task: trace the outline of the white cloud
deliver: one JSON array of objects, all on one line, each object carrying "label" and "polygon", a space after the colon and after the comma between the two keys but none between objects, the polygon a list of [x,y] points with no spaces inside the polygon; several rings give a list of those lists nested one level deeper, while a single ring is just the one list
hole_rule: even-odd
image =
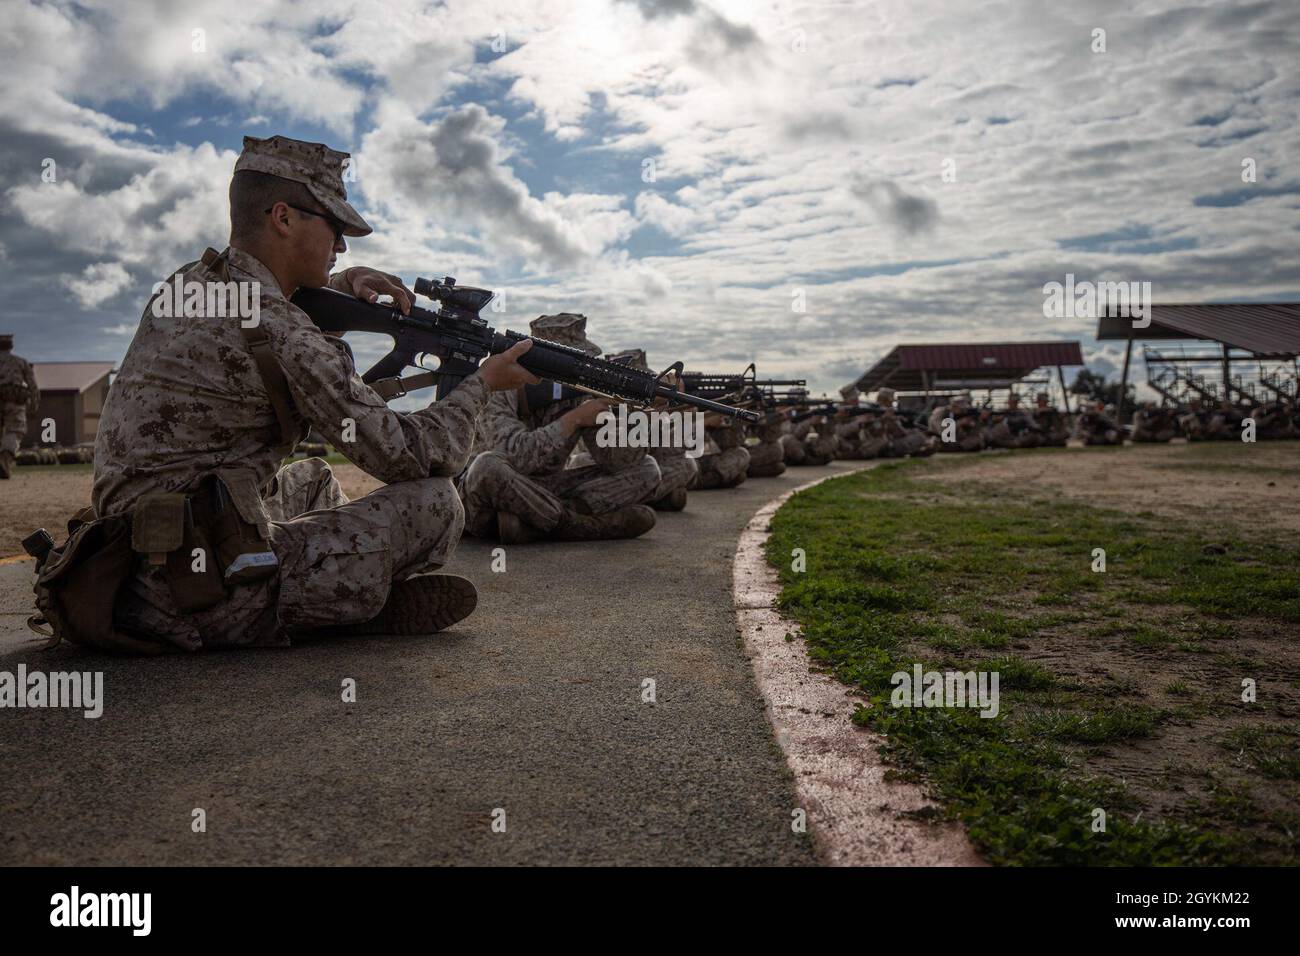
[{"label": "white cloud", "polygon": [[92,308],[114,297],[128,288],[133,281],[123,266],[116,262],[91,263],[78,277],[65,277],[64,284],[84,308]]},{"label": "white cloud", "polygon": [[[838,386],[848,355],[869,363],[899,341],[1087,336],[1089,323],[1044,325],[1040,286],[1067,273],[1153,281],[1158,298],[1211,299],[1293,293],[1300,287],[1295,195],[1267,191],[1297,180],[1297,8],[1284,2],[1035,5],[929,0],[746,3],[742,1],[457,0],[435,7],[416,0],[325,0],[313,6],[249,0],[234,19],[216,2],[94,3],[12,5],[0,43],[8,94],[0,102],[0,173],[9,279],[39,260],[56,277],[115,262],[132,276],[159,276],[223,238],[231,152],[159,142],[116,106],[125,100],[162,106],[192,91],[217,91],[233,102],[222,115],[264,134],[290,121],[320,125],[357,154],[366,213],[378,229],[349,256],[409,274],[449,273],[509,290],[510,321],[565,307],[587,312],[602,345],[645,345],[658,365],[672,358],[713,365],[759,357],[769,372],[807,375],[817,388]],[[1097,250],[1061,248],[1059,240],[1127,229],[1183,245],[1147,254],[1132,244]],[[1240,191],[1242,158],[1258,163],[1260,196],[1241,206],[1194,205],[1195,197]],[[675,240],[671,255],[630,256],[623,243],[642,225]],[[39,182],[41,157],[58,158],[59,183]],[[1091,28],[1108,28],[1108,53],[1091,53]],[[807,293],[809,312],[790,312],[793,287]],[[641,160],[656,160],[657,183],[640,182]],[[192,50],[193,28],[206,29],[206,53]],[[956,165],[956,182],[940,179],[945,159]]]},{"label": "white cloud", "polygon": [[498,142],[505,123],[476,104],[470,104],[428,123],[390,108],[378,126],[364,137],[357,162],[366,196],[381,212],[425,218],[451,230],[472,228],[489,254],[517,258],[536,268],[568,268],[600,253],[606,247],[627,237],[634,225],[632,215],[621,208],[621,197],[593,194],[549,192],[540,198],[534,197],[505,162],[509,154]]}]

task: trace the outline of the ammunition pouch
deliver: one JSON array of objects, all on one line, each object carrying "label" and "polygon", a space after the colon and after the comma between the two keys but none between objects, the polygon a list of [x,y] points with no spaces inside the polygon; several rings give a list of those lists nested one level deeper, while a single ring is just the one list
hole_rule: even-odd
[{"label": "ammunition pouch", "polygon": [[[35,589],[38,611],[27,623],[35,632],[51,637],[50,648],[65,638],[73,643],[103,650],[130,653],[158,653],[169,648],[114,627],[113,611],[118,592],[132,575],[139,555],[146,555],[150,566],[161,568],[177,610],[185,615],[209,610],[225,600],[231,587],[255,582],[278,574],[279,561],[255,526],[245,521],[233,505],[223,481],[215,475],[207,475],[193,494],[159,493],[143,496],[132,513],[95,519],[89,509],[69,524],[69,538],[61,548],[53,548],[38,565]],[[41,630],[42,623],[50,625],[51,631]]]},{"label": "ammunition pouch", "polygon": [[[129,521],[124,515],[95,519],[88,510],[69,522],[69,538],[62,547],[52,549],[38,565],[35,591],[38,613],[27,620],[30,628],[38,633],[52,638],[46,647],[53,647],[64,639],[82,646],[118,653],[155,654],[167,649],[164,644],[148,641],[114,626],[113,609],[118,592],[131,576],[135,555],[131,547]],[[40,630],[41,624],[49,624],[51,631]]]}]

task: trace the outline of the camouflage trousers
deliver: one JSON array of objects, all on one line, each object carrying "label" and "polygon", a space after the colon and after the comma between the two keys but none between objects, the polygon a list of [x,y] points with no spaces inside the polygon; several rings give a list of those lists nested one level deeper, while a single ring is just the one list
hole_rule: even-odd
[{"label": "camouflage trousers", "polygon": [[1037,447],[1042,444],[1040,433],[1028,430],[1016,434],[1004,421],[984,429],[985,446],[992,448],[1008,448],[1012,449]]},{"label": "camouflage trousers", "polygon": [[746,477],[750,456],[747,448],[735,446],[716,453],[703,455],[697,459],[698,474],[694,483],[688,487],[694,489],[706,489],[732,487],[743,482]]},{"label": "camouflage trousers", "polygon": [[889,447],[889,440],[882,437],[874,437],[863,440],[853,440],[840,437],[837,457],[841,459],[858,460],[871,460],[881,456]]},{"label": "camouflage trousers", "polygon": [[908,456],[927,457],[935,453],[938,444],[937,439],[918,429],[907,429],[903,436],[891,440],[888,450],[888,454],[894,457],[904,457]]},{"label": "camouflage trousers", "polygon": [[595,515],[605,514],[648,500],[661,481],[660,467],[653,457],[645,455],[628,467],[609,474],[596,464],[567,469],[547,475],[526,476],[516,470],[499,451],[487,451],[478,455],[460,478],[459,491],[464,505],[466,530],[475,536],[492,538],[496,536],[498,510],[511,513],[538,530],[548,533],[558,525],[567,507]]},{"label": "camouflage trousers", "polygon": [[749,455],[749,461],[746,475],[750,478],[779,476],[785,469],[785,449],[779,440],[760,442],[747,448]]},{"label": "camouflage trousers", "polygon": [[836,457],[835,444],[833,439],[824,439],[820,436],[811,435],[802,439],[790,434],[781,437],[781,445],[784,452],[784,460],[787,465],[802,465],[815,466],[826,465]]},{"label": "camouflage trousers", "polygon": [[27,405],[20,403],[7,403],[0,403],[0,452],[7,452],[16,455],[20,444],[26,434],[27,422]]},{"label": "camouflage trousers", "polygon": [[437,477],[390,484],[349,503],[325,460],[314,458],[290,463],[277,473],[264,499],[271,520],[270,545],[279,560],[279,574],[269,579],[231,588],[226,600],[209,610],[184,615],[177,610],[162,571],[149,567],[146,556],[139,556],[136,574],[118,598],[115,616],[120,625],[188,650],[255,645],[288,645],[290,631],[369,621],[382,610],[393,582],[443,566],[453,553],[464,524],[463,508],[450,479]]},{"label": "camouflage trousers", "polygon": [[687,457],[683,448],[651,448],[650,453],[658,464],[660,471],[660,481],[645,502],[659,501],[678,489],[688,488],[695,479],[698,472],[697,460]]},{"label": "camouflage trousers", "polygon": [[984,437],[980,431],[971,431],[964,434],[958,433],[955,441],[947,442],[940,439],[938,443],[938,452],[978,452],[985,447]]}]

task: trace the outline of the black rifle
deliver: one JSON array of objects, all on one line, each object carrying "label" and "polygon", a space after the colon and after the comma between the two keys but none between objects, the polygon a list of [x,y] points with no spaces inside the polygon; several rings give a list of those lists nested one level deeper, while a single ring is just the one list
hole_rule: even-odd
[{"label": "black rifle", "polygon": [[760,391],[763,398],[776,399],[778,395],[776,389],[784,387],[801,388],[806,385],[805,380],[756,379],[755,363],[751,363],[742,373],[708,373],[689,371],[683,372],[681,376],[684,389],[693,395],[717,399],[744,393],[750,400],[758,401]]},{"label": "black rifle", "polygon": [[[831,418],[835,416],[838,406],[834,400],[826,400],[808,405],[791,416],[789,420],[793,423],[801,422],[809,418],[820,416]],[[806,403],[798,403],[802,406]]]},{"label": "black rifle", "polygon": [[[490,355],[499,354],[531,336],[511,331],[496,332],[478,313],[494,296],[489,290],[456,286],[454,278],[448,277],[439,282],[421,278],[414,283],[414,292],[438,302],[439,308],[431,311],[414,305],[406,316],[393,306],[367,303],[354,297],[325,288],[298,290],[291,299],[323,332],[363,332],[389,335],[394,348],[361,376],[368,385],[383,382],[389,397],[437,383],[437,398],[442,399]],[[588,355],[579,350],[534,337],[532,347],[520,360],[520,365],[537,376],[597,395],[647,406],[658,397],[753,422],[760,418],[756,413],[687,394],[661,380],[670,371],[681,371],[681,362],[658,375]],[[423,368],[417,360],[427,354],[439,358],[437,370],[427,370],[403,380],[398,377],[408,367]]]}]

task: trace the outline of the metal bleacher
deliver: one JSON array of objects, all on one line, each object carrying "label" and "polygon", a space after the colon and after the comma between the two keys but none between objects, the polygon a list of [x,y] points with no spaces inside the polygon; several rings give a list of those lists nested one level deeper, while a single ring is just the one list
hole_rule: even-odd
[{"label": "metal bleacher", "polygon": [[[1144,346],[1143,355],[1147,371],[1147,384],[1161,396],[1166,404],[1183,405],[1195,397],[1205,404],[1218,404],[1225,396],[1223,351],[1196,344],[1163,344],[1157,347]],[[1233,401],[1247,399],[1256,405],[1277,398],[1295,400],[1297,396],[1296,372],[1293,360],[1252,360],[1233,355],[1227,392]]]}]

